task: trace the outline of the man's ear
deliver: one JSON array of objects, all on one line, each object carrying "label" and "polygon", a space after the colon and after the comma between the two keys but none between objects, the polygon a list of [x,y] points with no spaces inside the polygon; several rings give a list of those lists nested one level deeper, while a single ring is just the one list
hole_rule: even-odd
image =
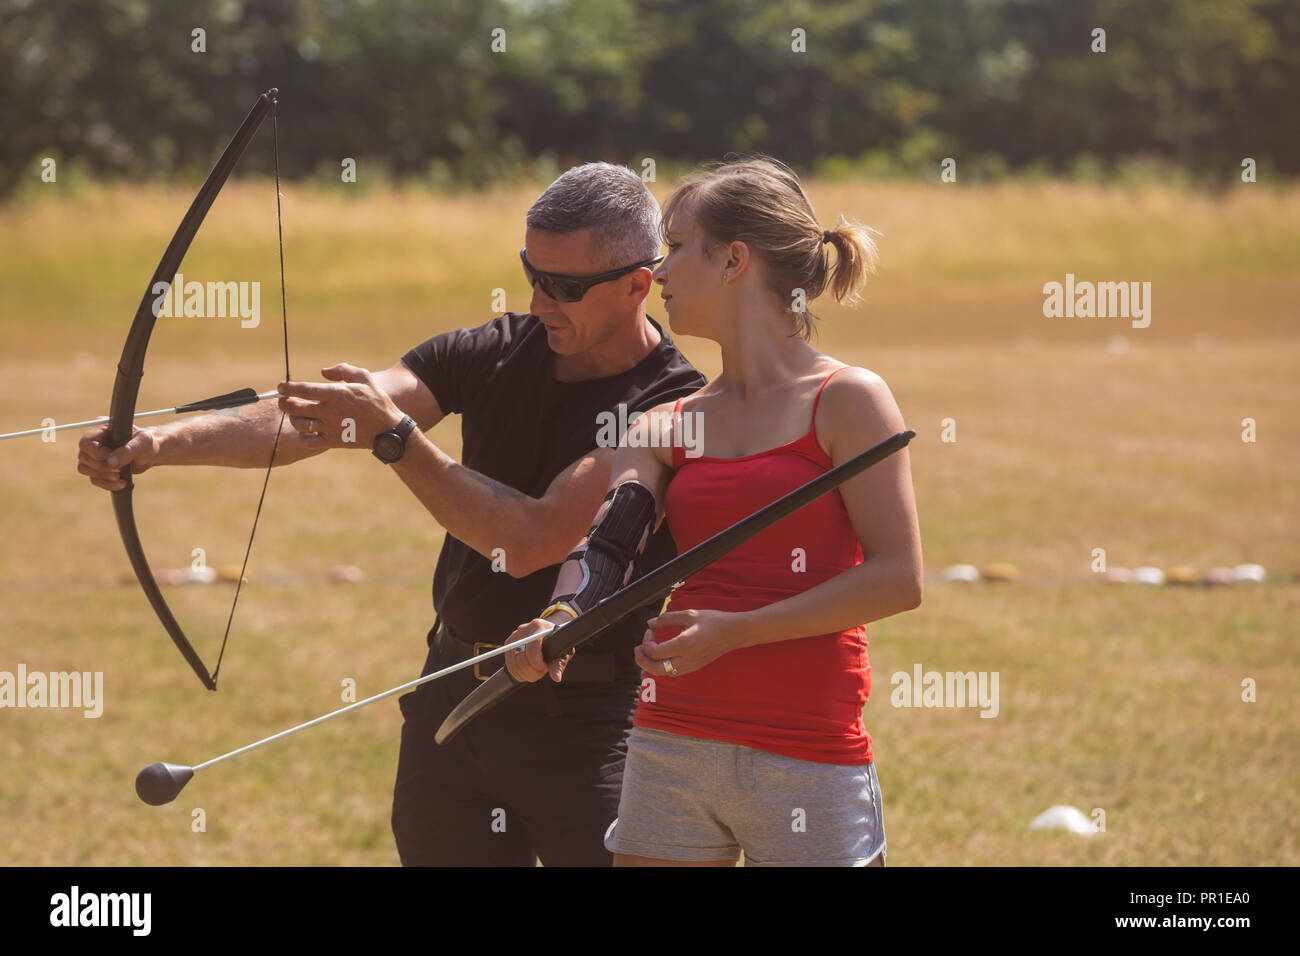
[{"label": "man's ear", "polygon": [[647,268],[641,268],[625,277],[629,282],[627,294],[633,305],[637,306],[647,297],[654,285],[651,270]]}]

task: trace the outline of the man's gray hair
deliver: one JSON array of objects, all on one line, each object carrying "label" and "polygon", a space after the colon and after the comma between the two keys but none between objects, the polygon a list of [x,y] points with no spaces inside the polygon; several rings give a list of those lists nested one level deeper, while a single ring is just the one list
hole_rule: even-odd
[{"label": "man's gray hair", "polygon": [[628,168],[603,162],[595,162],[572,168],[556,179],[534,203],[526,215],[527,227],[561,235],[589,227],[593,229],[592,238],[593,272],[613,270],[658,256],[662,243],[661,212],[658,202],[639,176]]}]

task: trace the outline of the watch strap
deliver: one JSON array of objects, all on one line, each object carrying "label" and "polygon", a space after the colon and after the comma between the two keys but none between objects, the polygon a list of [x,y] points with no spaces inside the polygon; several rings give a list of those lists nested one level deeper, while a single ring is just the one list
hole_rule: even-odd
[{"label": "watch strap", "polygon": [[[393,427],[377,435],[372,443],[372,453],[383,462],[387,464],[392,464],[398,461],[403,457],[407,440],[416,427],[414,420],[408,415],[403,415],[402,419]],[[400,449],[397,455],[391,459],[380,455],[378,450],[381,439],[386,436],[394,438],[400,443]]]}]

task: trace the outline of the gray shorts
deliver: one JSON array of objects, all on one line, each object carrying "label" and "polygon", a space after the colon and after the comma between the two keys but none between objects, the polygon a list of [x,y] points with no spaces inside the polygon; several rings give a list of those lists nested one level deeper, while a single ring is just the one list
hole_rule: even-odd
[{"label": "gray shorts", "polygon": [[886,854],[881,795],[874,764],[847,766],[810,762],[724,742],[694,738],[635,726],[630,735],[617,819],[606,834],[605,846],[610,852],[674,861],[736,861],[743,849],[747,866],[867,866]]}]

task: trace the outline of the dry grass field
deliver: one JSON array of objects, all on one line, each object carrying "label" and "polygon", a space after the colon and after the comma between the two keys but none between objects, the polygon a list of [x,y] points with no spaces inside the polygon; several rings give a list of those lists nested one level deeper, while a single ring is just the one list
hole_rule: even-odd
[{"label": "dry grass field", "polygon": [[[1300,864],[1299,654],[1300,564],[1300,190],[1242,186],[1216,197],[1157,186],[1140,190],[1052,183],[979,187],[826,182],[809,186],[823,224],[842,211],[881,230],[882,269],[860,309],[824,308],[818,347],[885,377],[917,437],[910,451],[930,580],[920,609],[869,627],[875,688],[867,712],[884,796],[891,865]],[[0,671],[103,671],[105,704],[97,720],[69,710],[0,709],[0,864],[395,864],[388,819],[401,715],[384,703],[202,773],[174,805],[148,809],[133,794],[135,772],[156,759],[195,764],[339,706],[342,681],[364,696],[413,678],[422,664],[440,527],[368,454],[335,453],[274,473],[217,694],[204,692],[165,635],[130,574],[106,496],[75,473],[76,433],[0,443]],[[295,377],[313,379],[337,360],[381,369],[431,334],[487,321],[496,287],[521,311],[529,301],[517,258],[525,212],[537,187],[451,196],[377,189],[354,194],[286,188],[284,205],[290,348]],[[122,186],[0,207],[0,432],[105,413],[123,340],[143,286],[193,192]],[[224,319],[161,320],[138,407],[156,408],[247,385],[271,389],[282,373],[273,187],[263,179],[228,185],[202,228],[182,271],[261,280],[263,323],[253,330]],[[156,567],[185,567],[198,546],[212,565],[239,564],[262,475],[197,468],[154,471],[138,478],[135,499],[144,544]],[[1042,285],[1068,274],[1090,281],[1150,281],[1152,324],[1143,330],[1120,318],[1044,318]],[[890,674],[925,670],[998,672],[1000,710],[892,708]],[[1115,566],[1264,564],[1268,582],[1217,589],[1103,585],[1089,569],[1095,547]],[[215,658],[231,590],[222,584],[169,589],[167,597],[206,660]],[[1030,819],[1055,803],[1105,811],[1106,832],[1090,837],[1028,830]],[[946,585],[935,575],[947,564],[1013,561],[1022,580],[1006,584]],[[708,376],[718,371],[716,348],[695,338],[680,346]],[[458,426],[449,420],[431,434],[449,454],[459,455]],[[337,564],[363,568],[359,583],[328,583]],[[1245,418],[1255,420],[1257,441],[1241,441]],[[1246,678],[1257,684],[1256,702],[1241,700]]]}]

